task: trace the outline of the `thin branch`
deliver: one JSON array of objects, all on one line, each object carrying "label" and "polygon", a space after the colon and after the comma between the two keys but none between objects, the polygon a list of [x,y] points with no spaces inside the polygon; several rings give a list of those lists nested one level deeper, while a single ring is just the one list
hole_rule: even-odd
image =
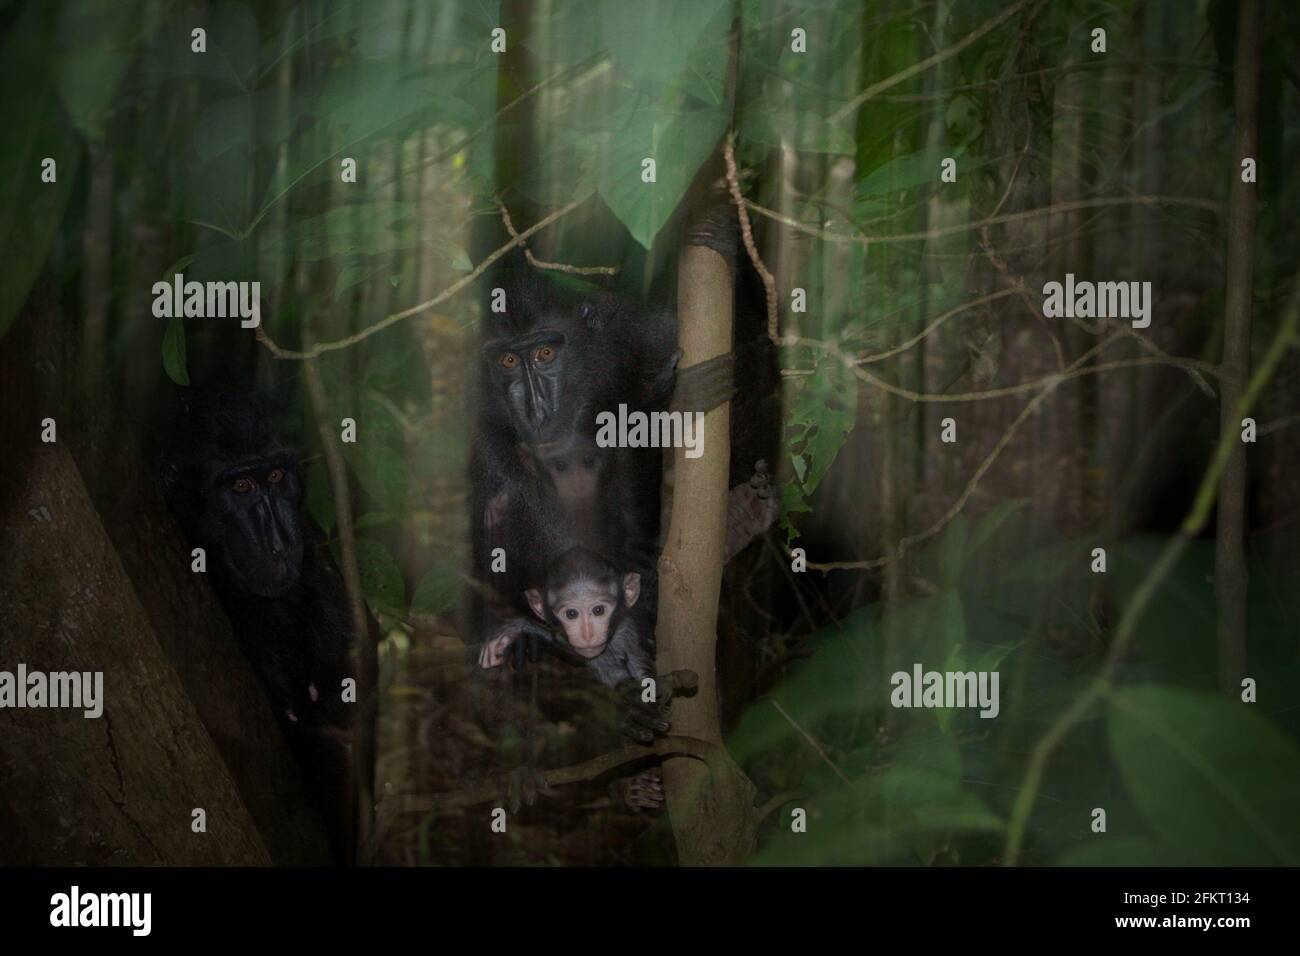
[{"label": "thin branch", "polygon": [[[576,764],[543,772],[541,780],[541,790],[595,780],[617,767],[652,757],[682,756],[697,759],[707,764],[718,760],[720,746],[696,738],[678,735],[669,735],[648,746],[628,745]],[[502,796],[501,779],[493,778],[477,781],[455,791],[432,794],[403,794],[386,798],[378,804],[383,813],[424,812],[461,808],[495,800]]]},{"label": "thin branch", "polygon": [[954,56],[1016,14],[1028,4],[1031,0],[1019,0],[954,44],[935,54],[893,75],[870,86],[830,117],[831,122],[839,122],[874,96]]},{"label": "thin branch", "polygon": [[395,313],[391,314],[354,334],[333,342],[316,343],[305,351],[283,349],[273,342],[260,325],[255,332],[256,338],[271,351],[277,359],[297,360],[301,361],[314,358],[327,352],[347,348],[390,326],[411,316],[431,309],[453,297],[483,274],[490,265],[531,236],[563,217],[585,201],[585,197],[560,208],[520,234],[486,257],[475,269],[452,284],[431,299]]},{"label": "thin branch", "polygon": [[[305,381],[329,475],[340,545],[342,572],[352,620],[356,673],[360,699],[365,702],[362,714],[368,715],[376,693],[374,655],[378,652],[371,636],[360,576],[346,468],[328,418],[328,405],[316,362],[308,362],[303,365]],[[373,831],[374,819],[369,805],[373,792],[373,780],[364,779],[371,766],[369,758],[372,740],[368,716],[363,716],[358,722],[362,744],[354,753],[355,792],[359,805],[355,809],[360,827],[359,842],[364,843]]]},{"label": "thin branch", "polygon": [[[603,54],[598,52],[559,70],[553,75],[542,80],[503,106],[472,131],[442,151],[422,161],[419,165],[425,167],[436,165],[457,154],[486,131],[492,128],[500,118],[519,104],[544,88],[584,69],[594,60]],[[611,63],[607,58],[592,68],[588,76],[573,84],[570,90],[574,89],[596,77],[610,68]],[[381,184],[388,184],[397,178],[392,177]],[[404,174],[415,170],[403,170]]]},{"label": "thin branch", "polygon": [[855,243],[864,245],[932,240],[944,236],[977,230],[989,225],[1030,220],[1035,218],[1083,209],[1114,207],[1131,205],[1148,206],[1170,205],[1187,207],[1222,213],[1226,206],[1222,202],[1194,197],[1179,197],[1160,195],[1143,195],[1127,197],[1105,197],[1067,201],[1035,209],[992,216],[981,220],[936,227],[922,231],[879,236],[849,236],[830,233],[799,221],[746,199],[745,207],[809,235],[829,242]]},{"label": "thin branch", "polygon": [[753,236],[753,230],[739,182],[739,177],[734,152],[734,129],[729,131],[724,144],[724,159],[726,167],[726,177],[731,198],[736,207],[743,241],[751,262],[764,284],[769,337],[773,343],[779,343],[779,320],[775,279],[762,260]]},{"label": "thin branch", "polygon": [[1023,288],[1013,287],[990,294],[955,307],[939,316],[914,337],[887,351],[853,359],[856,365],[872,364],[895,356],[910,349],[937,329],[950,318],[1006,297],[1019,294]]},{"label": "thin branch", "polygon": [[803,792],[791,790],[776,794],[756,809],[755,814],[755,826],[759,825],[772,813],[784,805],[799,799],[804,796]]},{"label": "thin branch", "polygon": [[851,781],[838,767],[831,759],[819,742],[796,721],[780,704],[774,697],[769,699],[774,707],[807,742],[811,748],[815,751],[832,771],[846,784],[851,785]]},{"label": "thin branch", "polygon": [[[1031,399],[1004,432],[999,441],[980,465],[959,496],[946,512],[925,531],[900,539],[898,546],[900,556],[909,547],[933,537],[949,523],[963,509],[984,476],[1007,446],[1018,429],[1034,410],[1052,393],[1060,382],[1065,380],[1066,375],[1053,375],[1040,394]],[[856,562],[814,563],[809,561],[807,567],[825,572],[833,570],[873,570],[884,566],[891,558],[887,554],[873,560]],[[1088,351],[1071,365],[1067,372],[1081,369],[1092,356],[1119,339],[1113,336]],[[1082,374],[1097,374],[1107,366],[1094,366],[1083,370]]]},{"label": "thin branch", "polygon": [[[612,266],[604,266],[582,267],[561,263],[549,262],[537,259],[525,242],[523,246],[527,260],[533,266],[540,269],[557,271],[577,275],[617,275],[620,267]],[[519,238],[506,204],[498,199],[497,204],[503,223],[509,235],[513,238]]]},{"label": "thin branch", "polygon": [[[1109,693],[1119,662],[1127,651],[1139,621],[1161,584],[1208,521],[1216,499],[1218,485],[1239,436],[1235,429],[1222,431],[1211,465],[1203,477],[1192,506],[1177,535],[1166,545],[1149,574],[1126,607],[1099,673],[1040,739],[1033,749],[1023,783],[1013,807],[1003,859],[1004,865],[1013,865],[1017,862],[1033,807],[1051,756],[1067,735],[1095,703]],[[1237,407],[1237,417],[1244,417],[1255,403],[1288,349],[1296,344],[1297,329],[1300,325],[1300,283],[1297,283],[1283,319],[1259,367],[1252,377]]]},{"label": "thin branch", "polygon": [[1300,414],[1295,414],[1275,421],[1257,430],[1257,437],[1262,437],[1282,430],[1300,423]]},{"label": "thin branch", "polygon": [[[1118,360],[1088,369],[1078,368],[1077,362],[1065,370],[1052,373],[1040,379],[1011,386],[975,392],[947,393],[919,393],[885,381],[863,370],[854,368],[854,372],[861,380],[886,392],[919,403],[965,403],[1002,398],[1046,388],[1053,388],[1067,380],[1125,368],[1172,364],[1161,358],[1153,356]],[[1211,366],[1200,370],[1217,376],[1218,371]],[[1194,360],[1181,360],[1189,364]]]}]

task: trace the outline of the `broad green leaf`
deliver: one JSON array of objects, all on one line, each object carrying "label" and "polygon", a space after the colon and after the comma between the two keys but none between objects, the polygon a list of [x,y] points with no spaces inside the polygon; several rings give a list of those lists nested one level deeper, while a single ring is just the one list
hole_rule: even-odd
[{"label": "broad green leaf", "polygon": [[1195,854],[1148,839],[1112,836],[1104,834],[1091,834],[1082,841],[1061,853],[1052,863],[1057,866],[1074,867],[1126,867],[1187,866],[1195,863]]},{"label": "broad green leaf", "polygon": [[905,156],[890,160],[871,172],[858,183],[855,192],[855,205],[878,196],[889,196],[926,183],[935,187],[940,183],[941,161],[948,157],[960,158],[963,152],[948,146],[926,148]]},{"label": "broad green leaf", "polygon": [[439,560],[433,564],[417,586],[411,601],[411,610],[432,614],[443,613],[455,607],[459,601],[461,589],[461,582],[455,567],[451,562]]},{"label": "broad green leaf", "polygon": [[[343,444],[345,458],[363,488],[382,509],[399,515],[405,511],[408,485],[407,463],[400,450],[379,441],[360,442]],[[359,429],[365,426],[359,421]]]},{"label": "broad green leaf", "polygon": [[294,160],[278,172],[268,187],[252,226],[261,222],[270,210],[300,184],[317,181],[324,175],[337,176],[340,157],[365,158],[358,155],[367,144],[443,120],[462,124],[476,121],[477,111],[454,93],[455,85],[468,83],[485,68],[469,66],[439,77],[431,75],[397,75],[390,69],[363,68],[338,74],[321,94],[315,109],[328,136],[311,129],[298,139],[299,148],[293,151]]},{"label": "broad green leaf", "polygon": [[805,494],[812,494],[844,444],[848,434],[855,426],[857,410],[857,379],[837,363],[827,363],[809,376],[801,377],[792,400],[786,422],[787,442],[796,457],[804,459],[802,465],[795,463]]},{"label": "broad green leaf", "polygon": [[[1024,642],[991,644],[968,640],[952,647],[947,658],[939,669],[947,673],[963,673],[974,672],[977,676],[988,673],[990,682],[994,673],[998,674],[998,692],[997,696],[998,714],[990,718],[979,717],[983,720],[993,720],[1000,715],[1008,685],[1006,675],[1001,672],[1001,665],[1006,656],[1021,646]],[[939,726],[945,730],[949,729],[961,712],[952,708],[944,708],[937,712]],[[970,712],[979,714],[984,708],[977,706],[977,702],[968,700],[966,704]]]},{"label": "broad green leaf", "polygon": [[1028,503],[1028,499],[1013,499],[998,504],[980,519],[975,529],[971,534],[968,545],[968,554],[973,555],[989,542],[1010,517]]},{"label": "broad green leaf", "polygon": [[358,517],[355,521],[353,527],[358,531],[391,523],[395,520],[392,515],[386,512],[369,512]]},{"label": "broad green leaf", "polygon": [[368,603],[377,609],[390,613],[402,614],[406,608],[405,584],[398,562],[386,545],[373,539],[359,538],[356,542],[357,558],[362,589]]},{"label": "broad green leaf", "polygon": [[[5,265],[4,279],[0,283],[0,334],[4,333],[27,298],[34,281],[43,266],[78,177],[78,171],[84,151],[67,119],[51,75],[49,50],[53,48],[53,20],[58,8],[53,4],[29,3],[13,11],[0,46],[0,89],[6,90],[5,147],[0,153],[0,214],[6,226],[0,241],[0,257]],[[57,178],[54,183],[42,182],[42,161],[47,158],[56,160]]]},{"label": "broad green leaf", "polygon": [[988,810],[978,798],[961,790],[955,777],[909,766],[901,766],[842,785],[833,791],[803,801],[810,817],[807,833],[790,834],[788,824],[752,861],[757,865],[858,865],[931,861],[924,857],[960,833],[997,833],[1003,829],[1003,821]]},{"label": "broad green leaf", "polygon": [[721,104],[728,58],[728,31],[732,8],[729,0],[645,0],[641,2],[599,4],[597,8],[601,22],[601,37],[607,45],[617,67],[629,76],[679,88],[709,104]]},{"label": "broad green leaf", "polygon": [[[712,152],[725,130],[726,116],[720,107],[683,111],[643,106],[632,111],[619,131],[605,138],[605,151],[598,161],[600,194],[612,211],[641,245],[647,249],[675,209],[701,165]],[[642,182],[642,164],[644,159],[655,159],[656,182]]]},{"label": "broad green leaf", "polygon": [[[259,28],[256,19],[245,4],[232,2],[222,2],[209,7],[201,19],[182,14],[173,15],[163,31],[157,46],[160,53],[149,65],[152,76],[160,82],[174,85],[177,79],[185,77],[200,78],[239,90],[247,90],[255,80],[260,46]],[[206,52],[194,52],[192,31],[200,27],[206,31]]]},{"label": "broad green leaf", "polygon": [[871,663],[878,659],[879,634],[874,630],[869,609],[852,612],[838,627],[828,627],[808,638],[806,648],[812,652],[812,658],[799,664],[768,698],[761,698],[748,707],[728,740],[728,747],[740,762],[757,757],[782,744],[807,747],[799,727],[812,734],[820,734],[823,722],[842,721],[845,728],[870,724],[860,717],[888,705],[884,695],[876,692],[881,686],[878,666]]},{"label": "broad green leaf", "polygon": [[1295,827],[1296,809],[1300,804],[1300,748],[1248,705],[1211,694],[1154,685],[1139,685],[1117,689],[1110,698],[1107,719],[1110,740],[1129,791],[1153,831],[1166,843],[1191,850],[1201,863],[1215,865],[1300,864],[1300,828]]},{"label": "broad green leaf", "polygon": [[935,595],[887,605],[879,621],[884,643],[891,653],[883,663],[887,674],[903,671],[910,675],[914,664],[921,664],[924,670],[939,670],[955,648],[961,646],[967,638],[962,600],[956,590],[947,590]]},{"label": "broad green leaf", "polygon": [[154,5],[132,0],[65,0],[59,7],[59,41],[53,65],[57,85],[68,114],[76,128],[89,139],[98,140],[103,136],[103,122],[142,37],[153,25]]}]

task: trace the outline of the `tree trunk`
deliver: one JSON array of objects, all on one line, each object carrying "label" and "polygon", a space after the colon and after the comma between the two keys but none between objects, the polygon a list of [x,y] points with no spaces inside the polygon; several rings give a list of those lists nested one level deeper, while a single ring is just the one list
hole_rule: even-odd
[{"label": "tree trunk", "polygon": [[[11,709],[0,710],[0,760],[5,782],[0,808],[0,863],[7,865],[269,865],[270,858],[254,822],[220,756],[159,643],[104,530],[64,443],[36,443],[40,420],[23,417],[4,431],[29,433],[5,435],[4,447],[16,455],[0,502],[0,535],[6,556],[0,567],[0,626],[6,670],[15,671],[21,662],[33,671],[103,672],[103,715],[87,719],[81,710]],[[207,832],[192,832],[192,811],[205,810]]]},{"label": "tree trunk", "polygon": [[[6,768],[0,803],[0,846],[6,863],[25,853],[39,865],[82,862],[270,862],[295,865],[328,863],[329,849],[321,816],[310,806],[299,773],[258,682],[209,587],[190,571],[190,555],[153,484],[152,476],[103,392],[86,393],[71,372],[85,364],[72,344],[79,329],[64,320],[50,282],[42,281],[0,349],[0,380],[9,414],[0,421],[0,438],[10,463],[0,471],[0,591],[0,668],[104,670],[106,716],[93,721],[62,712],[0,711],[0,739],[15,721],[29,736],[0,741],[0,767]],[[173,818],[182,778],[195,781],[200,793],[220,793],[233,782],[240,816],[250,816],[256,830],[245,838],[217,825],[213,799],[205,797],[184,809],[185,819],[165,827],[188,840],[169,845],[154,835],[160,821]],[[199,805],[208,810],[209,831],[242,855],[219,859],[221,851],[189,842],[212,837],[189,832],[188,812]],[[39,813],[61,805],[59,840],[28,845],[26,834],[47,832]],[[122,782],[118,802],[100,803],[105,791],[87,783],[104,777]],[[38,440],[41,419],[55,418],[58,442],[47,445]],[[106,749],[92,732],[112,722],[113,746]],[[121,841],[101,835],[115,833],[130,806],[129,832]],[[9,774],[8,743],[23,757]],[[94,804],[80,808],[81,790],[90,786]],[[148,762],[137,767],[125,764],[129,752]],[[71,651],[67,660],[49,659],[55,648]],[[56,635],[42,645],[35,638],[42,632]],[[224,768],[207,763],[213,751]],[[158,797],[140,795],[130,781]],[[84,722],[92,737],[74,730]],[[179,704],[172,693],[179,677]]]},{"label": "tree trunk", "polygon": [[[659,674],[686,668],[699,676],[697,695],[673,700],[673,732],[720,745],[722,740],[715,668],[718,606],[725,540],[730,452],[730,402],[704,415],[702,456],[686,459],[684,448],[673,450],[672,512],[664,549],[658,564],[660,589],[657,634]],[[753,786],[729,759],[714,765],[679,756],[664,761],[663,772],[669,812],[680,864],[687,865],[740,864],[753,848]],[[684,246],[678,276],[679,338],[683,369],[732,350],[732,279],[730,267],[717,252],[702,246]]]},{"label": "tree trunk", "polygon": [[[1235,69],[1235,144],[1229,213],[1224,336],[1221,386],[1220,435],[1241,429],[1239,403],[1249,374],[1253,281],[1253,247],[1256,218],[1255,184],[1242,182],[1240,163],[1245,157],[1257,158],[1260,64],[1262,13],[1259,0],[1240,0]],[[1238,692],[1247,667],[1247,574],[1244,544],[1247,483],[1245,448],[1239,443],[1233,445],[1218,491],[1214,582],[1218,617],[1219,684],[1222,690],[1230,695]]]}]

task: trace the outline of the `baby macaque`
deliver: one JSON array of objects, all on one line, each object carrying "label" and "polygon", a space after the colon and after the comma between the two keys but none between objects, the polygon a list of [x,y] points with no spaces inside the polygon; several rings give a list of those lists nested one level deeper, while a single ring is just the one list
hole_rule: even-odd
[{"label": "baby macaque", "polygon": [[[583,659],[600,683],[613,687],[630,678],[638,681],[654,675],[654,663],[645,629],[631,612],[641,594],[641,575],[635,571],[621,574],[608,561],[584,548],[572,548],[549,565],[543,587],[525,591],[530,608],[572,652]],[[496,637],[484,644],[478,661],[483,669],[499,666],[505,659],[506,652],[522,630],[518,628],[506,628]]]}]

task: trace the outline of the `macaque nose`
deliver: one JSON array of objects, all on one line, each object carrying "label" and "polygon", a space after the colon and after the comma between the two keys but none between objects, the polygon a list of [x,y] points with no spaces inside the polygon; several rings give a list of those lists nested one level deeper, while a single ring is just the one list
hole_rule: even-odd
[{"label": "macaque nose", "polygon": [[549,411],[543,390],[530,374],[527,379],[527,393],[529,417],[534,425],[539,428],[547,423],[549,416]]}]

